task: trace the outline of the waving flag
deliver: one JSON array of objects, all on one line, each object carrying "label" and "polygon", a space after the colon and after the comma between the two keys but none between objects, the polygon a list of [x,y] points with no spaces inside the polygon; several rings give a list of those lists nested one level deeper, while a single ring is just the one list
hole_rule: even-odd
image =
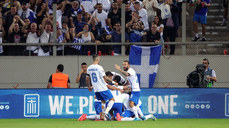
[{"label": "waving flag", "polygon": [[136,71],[138,78],[140,82],[140,87],[147,88],[151,88],[153,87],[156,76],[158,69],[160,58],[162,45],[154,46],[138,46],[132,45],[131,48],[129,57],[129,61],[132,68]]}]

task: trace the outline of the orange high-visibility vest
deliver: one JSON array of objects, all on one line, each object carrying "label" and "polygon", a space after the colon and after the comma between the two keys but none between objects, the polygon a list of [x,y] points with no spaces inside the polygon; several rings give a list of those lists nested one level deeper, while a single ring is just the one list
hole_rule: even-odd
[{"label": "orange high-visibility vest", "polygon": [[67,88],[68,86],[67,87],[68,79],[68,75],[63,73],[55,73],[53,74],[52,75],[52,87],[56,88],[54,87],[61,88]]}]

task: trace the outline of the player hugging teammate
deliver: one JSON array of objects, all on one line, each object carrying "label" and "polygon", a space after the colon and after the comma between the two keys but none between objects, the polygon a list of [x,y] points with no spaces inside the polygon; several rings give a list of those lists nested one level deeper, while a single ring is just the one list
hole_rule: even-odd
[{"label": "player hugging teammate", "polygon": [[[138,80],[136,73],[130,66],[129,61],[125,60],[123,63],[123,71],[116,63],[115,68],[123,74],[127,78],[127,82],[120,74],[113,72],[109,71],[105,73],[104,69],[99,64],[100,60],[100,56],[94,55],[93,58],[93,64],[88,67],[87,71],[88,75],[87,79],[88,87],[89,91],[92,91],[92,87],[95,94],[94,106],[96,111],[96,115],[90,115],[82,114],[78,120],[83,121],[87,119],[94,120],[106,120],[129,121],[137,121],[150,119],[157,120],[152,114],[150,115],[144,116],[142,112],[142,107],[140,99],[140,88]],[[91,79],[92,86],[89,85]]]}]

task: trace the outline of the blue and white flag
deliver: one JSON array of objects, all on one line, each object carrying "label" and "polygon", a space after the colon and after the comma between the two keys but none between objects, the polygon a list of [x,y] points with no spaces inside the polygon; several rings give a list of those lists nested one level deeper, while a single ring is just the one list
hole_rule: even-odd
[{"label": "blue and white flag", "polygon": [[129,57],[129,61],[131,66],[136,72],[137,75],[140,82],[140,87],[147,88],[151,88],[153,87],[156,76],[158,69],[160,58],[162,45],[154,46],[138,46],[132,45],[131,48]]}]

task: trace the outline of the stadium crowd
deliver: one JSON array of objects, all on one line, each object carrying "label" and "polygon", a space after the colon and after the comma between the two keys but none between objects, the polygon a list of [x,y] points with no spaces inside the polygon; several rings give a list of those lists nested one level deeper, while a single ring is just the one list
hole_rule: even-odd
[{"label": "stadium crowd", "polygon": [[[152,42],[152,45],[156,45],[159,42],[167,41],[172,42],[176,41],[178,27],[181,23],[181,10],[182,0],[56,0],[57,4],[56,18],[57,24],[57,39],[53,39],[53,10],[52,5],[54,0],[6,0],[0,3],[0,43],[50,43],[54,42],[61,43],[94,43],[98,44],[98,51],[101,51],[101,55],[117,55],[121,54],[121,45],[110,46],[112,45],[99,45],[103,42],[121,42],[121,7],[122,3],[125,3],[125,25],[126,29],[125,38],[125,42]],[[27,55],[30,53],[35,56],[48,56],[52,54],[52,49],[48,46],[0,46],[0,54],[14,56],[23,55]],[[63,46],[57,46],[57,55],[87,55],[89,50],[92,55],[95,53],[95,46],[91,45],[73,45],[75,46],[67,45],[63,51]],[[175,50],[175,45],[170,45],[170,55],[174,54]],[[126,54],[128,54],[129,47],[126,47]]]}]

